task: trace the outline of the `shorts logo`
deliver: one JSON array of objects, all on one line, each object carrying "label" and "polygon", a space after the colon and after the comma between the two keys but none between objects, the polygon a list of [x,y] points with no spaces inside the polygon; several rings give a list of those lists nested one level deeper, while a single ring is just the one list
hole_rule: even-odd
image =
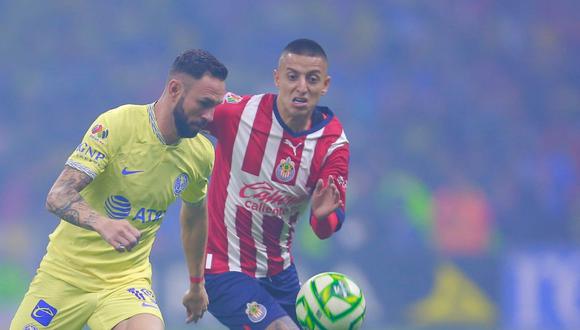
[{"label": "shorts logo", "polygon": [[287,182],[291,181],[294,177],[296,172],[295,167],[295,162],[290,159],[290,157],[285,158],[287,159],[281,159],[279,164],[276,169],[276,177],[283,182]]},{"label": "shorts logo", "polygon": [[24,326],[23,329],[24,330],[38,330],[38,328],[33,324],[28,324]]},{"label": "shorts logo", "polygon": [[107,198],[104,206],[107,214],[110,218],[117,219],[123,219],[129,216],[131,209],[131,204],[129,200],[123,196],[119,195],[112,195]]},{"label": "shorts logo", "polygon": [[243,98],[240,96],[230,92],[229,92],[225,95],[224,99],[226,103],[231,103],[235,104],[240,102]]},{"label": "shorts logo", "polygon": [[158,307],[155,296],[152,291],[149,290],[145,288],[130,288],[126,290],[132,294],[138,299],[141,301],[141,306],[144,307],[148,307],[158,309]]},{"label": "shorts logo", "polygon": [[54,317],[57,313],[57,309],[56,309],[45,301],[41,299],[34,308],[31,314],[31,317],[45,327],[49,325]]},{"label": "shorts logo", "polygon": [[260,322],[261,321],[265,318],[267,314],[267,310],[265,306],[254,301],[246,304],[247,308],[246,308],[245,312],[248,316],[251,322],[256,323]]},{"label": "shorts logo", "polygon": [[104,128],[101,124],[97,124],[92,128],[91,133],[92,135],[96,135],[98,138],[103,139],[107,138],[107,137],[109,133],[108,129]]},{"label": "shorts logo", "polygon": [[189,178],[187,174],[185,173],[181,173],[176,179],[173,186],[173,192],[175,196],[179,196],[186,188],[189,182]]}]

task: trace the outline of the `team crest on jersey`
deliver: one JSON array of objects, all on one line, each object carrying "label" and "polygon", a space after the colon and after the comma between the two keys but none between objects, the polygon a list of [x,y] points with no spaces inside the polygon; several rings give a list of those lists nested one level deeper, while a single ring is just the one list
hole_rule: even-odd
[{"label": "team crest on jersey", "polygon": [[287,182],[291,181],[294,177],[296,172],[295,166],[295,162],[289,157],[285,158],[287,159],[281,159],[276,169],[276,176],[279,180],[283,182]]},{"label": "team crest on jersey", "polygon": [[228,92],[224,97],[225,102],[228,103],[235,104],[241,102],[243,98],[240,96],[230,92]]},{"label": "team crest on jersey", "polygon": [[109,131],[104,126],[100,124],[96,124],[91,130],[91,135],[95,136],[101,139],[104,139],[108,137]]},{"label": "team crest on jersey", "polygon": [[261,321],[265,318],[267,314],[267,310],[265,306],[254,301],[250,303],[245,304],[247,305],[245,312],[248,316],[251,322],[256,323],[260,322]]},{"label": "team crest on jersey", "polygon": [[173,192],[175,196],[179,196],[186,188],[189,182],[189,178],[187,174],[185,173],[181,173],[176,179],[173,186]]}]

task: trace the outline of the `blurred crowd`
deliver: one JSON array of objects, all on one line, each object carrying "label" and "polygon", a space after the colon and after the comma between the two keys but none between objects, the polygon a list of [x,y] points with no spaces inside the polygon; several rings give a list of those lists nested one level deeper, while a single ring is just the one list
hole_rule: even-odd
[{"label": "blurred crowd", "polygon": [[[382,324],[414,324],[408,310],[432,291],[439,264],[451,262],[497,306],[501,298],[501,259],[511,250],[553,245],[574,247],[580,244],[580,23],[577,17],[580,3],[570,0],[498,1],[383,1],[295,2],[250,1],[233,4],[226,1],[162,3],[150,0],[136,4],[103,1],[76,3],[65,1],[34,3],[0,1],[0,97],[3,101],[0,125],[0,258],[1,276],[0,293],[0,324],[9,318],[43,254],[48,234],[57,223],[44,209],[45,194],[91,121],[102,111],[126,103],[150,103],[161,93],[168,66],[176,54],[187,48],[207,48],[230,68],[229,89],[243,95],[265,90],[275,91],[271,77],[280,51],[292,38],[307,37],[317,40],[325,47],[330,60],[331,90],[321,103],[330,106],[343,122],[351,145],[351,171],[348,184],[347,219],[342,231],[327,242],[317,242],[304,230],[304,239],[297,238],[297,263],[312,271],[331,270],[346,264],[362,273],[354,277],[366,284],[380,313],[369,316],[370,324],[380,329]],[[182,260],[178,244],[172,239],[160,237],[155,254],[170,260]],[[177,228],[176,218],[166,219],[164,226]],[[497,315],[482,326],[501,322]]]}]

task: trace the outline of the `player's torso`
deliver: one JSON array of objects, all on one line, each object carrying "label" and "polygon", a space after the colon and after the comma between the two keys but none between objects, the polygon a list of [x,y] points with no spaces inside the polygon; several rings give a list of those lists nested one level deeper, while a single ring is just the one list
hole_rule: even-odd
[{"label": "player's torso", "polygon": [[[208,152],[203,146],[191,141],[182,141],[179,145],[171,146],[161,144],[154,128],[151,124],[147,109],[143,108],[139,111],[131,108],[132,114],[124,119],[120,128],[124,133],[121,141],[115,141],[115,152],[105,156],[98,151],[98,141],[93,149],[82,143],[78,146],[76,152],[82,152],[87,157],[110,157],[106,167],[80,194],[94,210],[114,221],[124,219],[141,231],[140,243],[130,252],[119,254],[101,238],[98,233],[74,226],[63,221],[51,236],[51,242],[47,256],[48,264],[58,265],[64,262],[96,279],[110,282],[134,274],[147,278],[150,272],[149,255],[156,234],[168,208],[192,181],[197,181],[200,171],[198,167],[198,153]],[[101,134],[97,139],[105,139],[112,137]],[[96,285],[98,281],[89,281]]]},{"label": "player's torso", "polygon": [[322,161],[321,153],[325,152],[319,142],[323,136],[324,129],[316,129],[298,134],[294,134],[286,128],[273,109],[274,95],[252,96],[238,116],[233,116],[229,120],[238,122],[235,134],[220,134],[217,147],[216,164],[210,184],[210,234],[208,246],[208,252],[217,254],[209,272],[217,272],[226,270],[241,270],[259,277],[277,273],[291,264],[290,250],[295,224],[300,213],[306,208],[316,175]]}]

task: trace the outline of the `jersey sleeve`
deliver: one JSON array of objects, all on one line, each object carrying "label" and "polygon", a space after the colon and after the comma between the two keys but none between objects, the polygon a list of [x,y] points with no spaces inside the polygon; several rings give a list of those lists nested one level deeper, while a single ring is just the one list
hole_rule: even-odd
[{"label": "jersey sleeve", "polygon": [[193,182],[189,183],[181,195],[182,200],[186,202],[194,204],[200,202],[205,198],[207,193],[208,179],[213,169],[214,162],[215,158],[213,147],[208,140],[208,144],[203,151],[207,156],[206,160],[202,166],[202,170],[196,175],[194,174],[190,177],[194,177]]},{"label": "jersey sleeve", "polygon": [[350,154],[348,141],[347,143],[346,139],[343,141],[340,140],[334,143],[329,150],[329,154],[322,167],[318,178],[323,180],[324,184],[327,184],[329,177],[332,177],[338,189],[343,206],[334,212],[338,221],[335,231],[338,231],[341,227],[345,219],[346,191],[348,178],[349,160]]},{"label": "jersey sleeve", "polygon": [[111,119],[109,113],[103,113],[96,119],[85,134],[81,142],[72,153],[66,162],[67,165],[83,172],[88,175],[93,179],[104,171],[110,160],[114,155],[116,148],[114,147],[117,133],[112,125],[113,124]]}]

